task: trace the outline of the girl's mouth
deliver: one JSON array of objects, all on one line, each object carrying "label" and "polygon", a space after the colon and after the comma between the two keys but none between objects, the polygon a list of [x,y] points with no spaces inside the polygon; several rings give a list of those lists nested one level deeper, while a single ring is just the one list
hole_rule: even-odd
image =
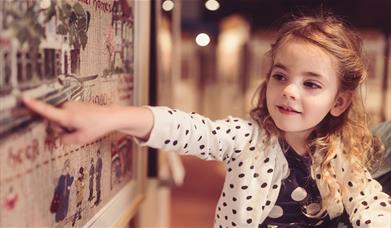
[{"label": "girl's mouth", "polygon": [[278,109],[281,113],[290,115],[295,114],[299,114],[302,112],[297,111],[294,109],[288,106],[277,106]]}]

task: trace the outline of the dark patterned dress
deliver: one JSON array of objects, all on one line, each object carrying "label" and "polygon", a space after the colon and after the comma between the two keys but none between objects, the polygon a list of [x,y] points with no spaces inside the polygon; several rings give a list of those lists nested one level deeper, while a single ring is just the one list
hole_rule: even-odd
[{"label": "dark patterned dress", "polygon": [[346,212],[342,215],[332,220],[331,221],[327,213],[320,217],[314,217],[309,215],[313,215],[319,211],[321,207],[321,197],[315,182],[310,175],[311,158],[308,156],[301,156],[295,152],[292,148],[289,148],[285,154],[290,170],[289,176],[285,179],[283,179],[281,189],[275,205],[263,223],[263,224],[258,227],[268,227],[319,227],[352,227]]}]

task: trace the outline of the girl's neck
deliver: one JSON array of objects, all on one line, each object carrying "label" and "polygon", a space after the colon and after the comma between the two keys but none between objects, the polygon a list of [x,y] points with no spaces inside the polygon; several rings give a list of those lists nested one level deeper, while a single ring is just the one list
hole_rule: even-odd
[{"label": "girl's neck", "polygon": [[301,156],[304,156],[308,154],[307,145],[307,139],[310,133],[311,132],[306,131],[304,132],[285,132],[284,137],[286,141],[294,150],[298,154]]}]

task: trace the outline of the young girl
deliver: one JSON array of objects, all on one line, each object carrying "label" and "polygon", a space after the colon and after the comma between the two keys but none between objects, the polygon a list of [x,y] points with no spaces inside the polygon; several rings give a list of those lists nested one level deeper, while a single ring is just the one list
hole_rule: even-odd
[{"label": "young girl", "polygon": [[238,118],[229,117],[223,120],[212,121],[195,113],[189,114],[165,107],[135,107],[101,106],[71,102],[66,103],[59,109],[37,101],[24,99],[28,107],[73,132],[62,134],[63,143],[85,143],[115,130],[135,136],[142,145],[185,154],[195,155],[206,160],[220,160],[226,164],[227,173],[223,190],[216,209],[215,227],[267,227],[336,226],[336,222],[347,220],[349,226],[372,227],[391,227],[391,208],[389,196],[381,191],[381,185],[372,178],[367,170],[380,146],[368,130],[358,89],[368,75],[363,62],[360,38],[342,22],[329,15],[321,18],[302,17],[287,23],[282,27],[275,42],[268,53],[270,64],[266,79],[261,85],[258,105],[251,112],[252,120],[248,121]]}]

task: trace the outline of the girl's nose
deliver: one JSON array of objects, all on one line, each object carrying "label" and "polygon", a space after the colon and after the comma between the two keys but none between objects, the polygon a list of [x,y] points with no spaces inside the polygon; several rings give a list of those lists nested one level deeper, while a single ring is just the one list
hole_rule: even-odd
[{"label": "girl's nose", "polygon": [[299,92],[297,87],[298,86],[293,83],[288,84],[284,89],[283,92],[283,96],[288,98],[290,99],[297,100],[299,97]]}]

